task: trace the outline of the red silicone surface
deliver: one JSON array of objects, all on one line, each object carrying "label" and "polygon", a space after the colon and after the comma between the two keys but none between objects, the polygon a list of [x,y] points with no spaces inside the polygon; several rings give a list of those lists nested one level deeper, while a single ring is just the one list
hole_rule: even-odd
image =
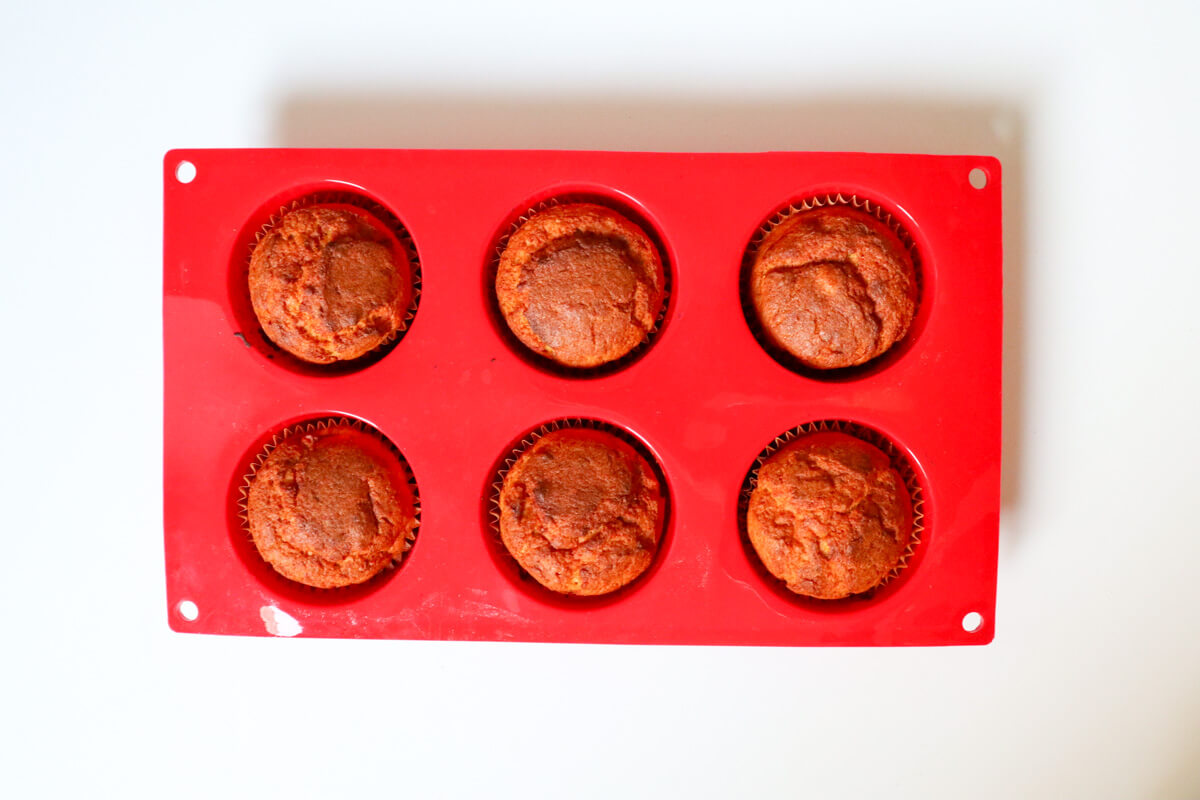
[{"label": "red silicone surface", "polygon": [[[1002,276],[1000,163],[989,157],[814,153],[688,154],[542,151],[272,150],[176,150],[164,161],[164,502],[168,619],[177,631],[253,635],[276,632],[275,609],[294,618],[303,636],[689,644],[804,645],[906,645],[985,644],[993,639],[1000,470]],[[920,312],[909,337],[876,368],[830,379],[790,371],[764,351],[746,323],[739,297],[739,275],[746,246],[763,222],[788,203],[836,192],[876,201],[910,233],[918,253],[923,282]],[[914,468],[924,495],[925,531],[907,570],[869,598],[830,603],[797,599],[763,573],[738,528],[738,494],[758,453],[786,430],[817,420],[843,420],[888,437]],[[658,339],[629,366],[597,377],[572,377],[543,369],[518,352],[499,328],[486,279],[497,241],[519,212],[558,195],[606,198],[654,229],[671,269],[670,306]],[[496,468],[526,433],[559,418],[586,418],[627,430],[657,458],[668,484],[670,515],[658,560],[637,583],[598,603],[547,596],[498,551],[486,508]],[[422,518],[415,545],[398,569],[353,589],[320,592],[288,583],[261,561],[237,519],[238,486],[261,447],[289,424],[336,415],[356,417],[379,429],[403,454],[416,477]],[[265,344],[249,309],[243,274],[255,233],[280,207],[299,198],[345,192],[381,205],[404,225],[420,260],[420,306],[404,337],[382,356],[331,370],[301,365]],[[185,160],[197,165],[195,180],[180,184],[175,167]],[[983,626],[968,633],[961,622],[968,611],[982,614]],[[987,173],[986,187],[976,190],[967,180],[974,167]],[[199,615],[188,621],[179,611],[183,601],[195,602]]]}]

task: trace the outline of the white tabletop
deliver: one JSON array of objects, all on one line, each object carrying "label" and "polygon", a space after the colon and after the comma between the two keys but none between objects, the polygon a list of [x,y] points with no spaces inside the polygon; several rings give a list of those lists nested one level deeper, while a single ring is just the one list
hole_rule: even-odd
[{"label": "white tabletop", "polygon": [[[8,349],[1,407],[9,425],[0,465],[2,495],[0,793],[6,796],[368,796],[680,796],[1193,798],[1200,796],[1200,501],[1196,412],[1200,386],[1200,251],[1196,237],[1199,6],[1184,2],[1122,12],[1042,0],[986,11],[961,3],[689,4],[659,11],[649,3],[540,4],[279,3],[270,8],[216,1],[141,9],[131,4],[8,4],[0,37],[0,242],[3,246],[0,321]],[[167,630],[161,535],[161,158],[168,148],[302,145],[716,150],[810,149],[993,154],[1004,162],[1006,246],[1005,461],[996,642],[985,648],[911,649],[684,648],[249,639],[178,635]]]}]

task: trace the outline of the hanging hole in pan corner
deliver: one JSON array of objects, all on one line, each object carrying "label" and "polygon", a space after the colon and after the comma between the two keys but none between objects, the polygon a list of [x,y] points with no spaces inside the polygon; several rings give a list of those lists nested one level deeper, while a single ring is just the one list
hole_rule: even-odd
[{"label": "hanging hole in pan corner", "polygon": [[177,604],[176,610],[180,617],[186,621],[191,622],[195,621],[198,617],[199,613],[199,609],[195,602],[188,600],[184,600]]},{"label": "hanging hole in pan corner", "polygon": [[196,166],[191,161],[183,160],[177,164],[174,173],[177,181],[183,184],[189,184],[194,180],[197,174]]},{"label": "hanging hole in pan corner", "polygon": [[968,175],[968,179],[971,186],[976,189],[980,190],[986,187],[988,179],[987,173],[982,168],[973,168]]},{"label": "hanging hole in pan corner", "polygon": [[962,618],[962,626],[963,630],[969,633],[974,633],[980,630],[983,626],[984,620],[982,615],[977,612],[969,612]]}]

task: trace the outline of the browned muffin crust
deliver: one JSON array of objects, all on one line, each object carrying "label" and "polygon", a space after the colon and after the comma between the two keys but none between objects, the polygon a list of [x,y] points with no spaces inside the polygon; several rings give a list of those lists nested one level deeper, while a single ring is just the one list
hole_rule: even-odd
[{"label": "browned muffin crust", "polygon": [[510,237],[500,258],[495,287],[502,314],[515,336],[532,351],[569,367],[596,367],[621,358],[644,341],[654,326],[663,301],[664,273],[660,254],[640,227],[613,210],[585,202],[552,207],[533,216]]},{"label": "browned muffin crust", "polygon": [[385,231],[383,225],[358,208],[317,206],[290,211],[257,244],[250,261],[249,286],[253,309],[268,338],[303,361],[321,364],[358,358],[375,348],[403,327],[412,292],[411,269],[407,253]]},{"label": "browned muffin crust", "polygon": [[631,446],[609,433],[585,429],[563,429],[545,435],[520,455],[504,479],[499,499],[501,539],[509,552],[528,573],[549,590],[570,595],[598,595],[615,591],[640,576],[654,560],[662,530],[664,500],[652,467]]},{"label": "browned muffin crust", "polygon": [[282,576],[316,588],[335,588],[365,582],[401,556],[409,546],[416,519],[406,511],[407,484],[400,485],[398,468],[392,455],[374,438],[346,425],[289,435],[273,449],[255,473],[247,495],[248,528],[259,553]]},{"label": "browned muffin crust", "polygon": [[888,226],[873,216],[848,207],[836,206],[794,213],[769,232],[757,250],[750,278],[753,305],[763,330],[771,342],[807,366],[820,369],[843,368],[862,364],[883,354],[908,332],[917,307],[917,282],[911,255]]},{"label": "browned muffin crust", "polygon": [[881,583],[898,565],[912,537],[911,498],[900,475],[891,467],[887,456],[871,444],[843,433],[816,433],[799,438],[770,456],[758,471],[757,485],[751,496],[747,514],[747,531],[752,545],[769,572],[786,583],[792,592],[820,599],[839,599],[864,592]]}]

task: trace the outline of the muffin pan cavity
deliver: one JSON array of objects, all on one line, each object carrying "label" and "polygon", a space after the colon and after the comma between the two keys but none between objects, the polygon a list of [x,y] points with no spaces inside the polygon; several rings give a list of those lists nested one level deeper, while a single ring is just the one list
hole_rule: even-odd
[{"label": "muffin pan cavity", "polygon": [[[917,225],[900,212],[855,192],[833,191],[803,195],[777,208],[755,231],[746,247],[739,276],[739,292],[746,323],[762,348],[782,366],[800,375],[816,380],[842,382],[857,380],[880,373],[902,358],[912,349],[926,323],[932,303],[923,302],[924,297],[933,292],[932,271],[922,256],[922,249],[917,243]],[[772,341],[762,325],[752,299],[752,274],[755,258],[763,241],[772,231],[795,215],[820,209],[847,209],[880,222],[892,233],[911,258],[916,280],[916,311],[904,334],[884,352],[864,363],[853,366],[823,369],[807,365]]]},{"label": "muffin pan cavity", "polygon": [[[761,450],[746,473],[738,503],[738,524],[743,550],[748,562],[758,577],[772,592],[779,602],[791,604],[809,611],[826,614],[844,614],[889,601],[918,571],[924,549],[929,546],[930,520],[926,513],[927,494],[921,473],[915,461],[894,441],[872,428],[845,420],[822,420],[797,426],[781,433]],[[821,433],[839,433],[848,435],[874,446],[887,456],[891,466],[903,480],[911,505],[911,537],[898,565],[873,589],[841,599],[825,600],[803,596],[790,590],[766,569],[750,541],[747,529],[747,512],[751,495],[756,485],[759,468],[772,455],[798,438]]]},{"label": "muffin pan cavity", "polygon": [[[336,182],[326,182],[285,189],[254,209],[239,228],[230,252],[228,272],[228,289],[234,340],[241,343],[254,357],[296,374],[314,377],[338,377],[362,370],[380,361],[399,344],[414,321],[420,303],[421,285],[421,264],[417,249],[407,229],[394,212],[361,189]],[[372,350],[355,359],[324,364],[310,363],[289,353],[268,337],[255,313],[248,284],[250,261],[258,241],[288,213],[297,209],[322,207],[349,211],[359,216],[386,239],[397,253],[408,257],[411,273],[410,299],[401,328]]]},{"label": "muffin pan cavity", "polygon": [[[564,378],[579,379],[602,377],[628,368],[644,356],[663,332],[670,313],[673,282],[673,256],[663,235],[646,210],[631,197],[611,187],[579,186],[547,188],[529,196],[515,206],[503,219],[486,253],[483,273],[485,294],[488,299],[487,312],[496,334],[512,352],[527,363],[547,373]],[[540,212],[574,204],[590,204],[616,212],[641,229],[657,252],[661,260],[663,272],[663,297],[653,313],[655,323],[643,341],[622,357],[596,367],[571,367],[557,362],[531,349],[516,336],[503,315],[496,292],[496,278],[502,254],[511,237],[521,226]]]},{"label": "muffin pan cavity", "polygon": [[[492,466],[484,491],[483,524],[485,543],[498,571],[516,588],[536,602],[560,609],[584,611],[608,607],[631,599],[643,584],[649,582],[667,557],[671,542],[671,494],[666,474],[657,458],[647,444],[626,429],[593,419],[570,418],[554,420],[527,431],[510,445]],[[653,561],[645,571],[625,586],[610,593],[591,596],[575,596],[558,593],[543,586],[525,571],[505,547],[500,534],[500,496],[505,477],[518,458],[546,434],[563,430],[578,432],[585,436],[590,432],[610,435],[630,446],[650,467],[658,484],[662,505],[657,547]]]},{"label": "muffin pan cavity", "polygon": [[[171,151],[164,160],[164,534],[168,621],[174,630],[232,635],[717,645],[985,645],[994,635],[1000,480],[1002,286],[1001,169],[991,157],[823,153],[670,153],[285,149]],[[743,268],[756,236],[781,211],[815,198],[877,206],[908,236],[920,280],[919,305],[907,335],[875,361],[832,376],[794,370],[764,351],[743,308]],[[310,590],[275,573],[246,533],[239,505],[250,467],[285,428],[328,418],[354,419],[385,437],[419,482],[420,531],[399,565],[348,589]],[[905,477],[923,526],[905,567],[875,590],[837,600],[804,600],[765,572],[744,531],[744,494],[757,458],[782,435],[813,424],[840,425],[882,449]],[[662,256],[667,294],[649,342],[599,370],[574,370],[543,362],[510,335],[494,291],[498,254],[520,218],[546,204],[586,201],[618,212],[644,230]],[[295,362],[263,339],[248,294],[246,270],[256,236],[281,209],[308,202],[345,203],[371,212],[420,261],[419,311],[396,342],[359,360],[326,366]],[[619,437],[655,467],[666,506],[661,539],[643,572],[649,539],[620,540],[626,569],[608,572],[616,590],[595,596],[560,595],[527,576],[497,534],[495,496],[508,462],[548,425],[596,426]],[[513,545],[548,583],[600,591],[599,573],[571,562],[553,575],[536,558],[555,565],[537,542]],[[562,529],[539,518],[522,531],[565,542],[586,528],[571,509]],[[647,531],[644,495],[632,491],[626,530]],[[193,164],[203,179],[181,184],[174,175],[181,160]],[[540,481],[594,473],[574,467],[535,473]],[[975,168],[987,172],[987,186],[974,189],[967,176]],[[193,619],[177,613],[184,600],[200,609]],[[874,564],[895,557],[884,541]],[[975,612],[982,621],[965,629],[964,615]]]},{"label": "muffin pan cavity", "polygon": [[[409,464],[395,444],[376,428],[362,420],[335,414],[303,417],[272,428],[253,439],[239,460],[229,485],[227,526],[233,550],[243,566],[265,591],[296,602],[320,606],[336,606],[354,602],[370,596],[399,575],[412,558],[420,528],[421,507],[419,486]],[[248,490],[256,472],[278,443],[292,436],[323,431],[330,427],[349,428],[361,435],[359,442],[390,468],[391,480],[404,515],[415,521],[407,548],[401,558],[365,582],[333,589],[318,589],[288,579],[271,567],[258,551],[251,537],[247,515]]]}]

